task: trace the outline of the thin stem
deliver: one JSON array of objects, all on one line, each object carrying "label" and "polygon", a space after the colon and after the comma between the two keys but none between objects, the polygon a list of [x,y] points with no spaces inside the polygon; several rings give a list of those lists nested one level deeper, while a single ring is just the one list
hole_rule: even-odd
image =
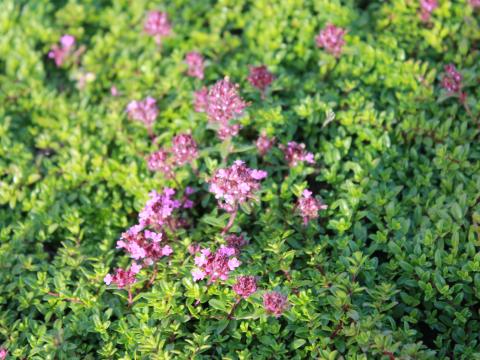
[{"label": "thin stem", "polygon": [[230,312],[228,315],[228,319],[232,319],[233,318],[233,314],[236,308],[240,302],[241,300],[241,298],[237,298],[235,303],[234,303]]},{"label": "thin stem", "polygon": [[128,289],[128,307],[132,307],[131,306],[133,303],[133,294],[130,286]]},{"label": "thin stem", "polygon": [[230,229],[233,225],[236,218],[238,212],[238,208],[236,208],[231,214],[230,218],[227,224],[223,230],[222,231],[222,235],[226,234]]}]

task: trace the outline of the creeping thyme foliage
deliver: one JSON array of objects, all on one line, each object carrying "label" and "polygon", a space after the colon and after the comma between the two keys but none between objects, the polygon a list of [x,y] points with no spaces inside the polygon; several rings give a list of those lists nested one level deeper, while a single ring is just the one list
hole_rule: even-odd
[{"label": "creeping thyme foliage", "polygon": [[479,83],[480,3],[476,0],[405,0],[377,1],[295,0],[99,1],[3,0],[0,7],[0,168],[0,359],[479,359],[480,243],[480,126]]}]

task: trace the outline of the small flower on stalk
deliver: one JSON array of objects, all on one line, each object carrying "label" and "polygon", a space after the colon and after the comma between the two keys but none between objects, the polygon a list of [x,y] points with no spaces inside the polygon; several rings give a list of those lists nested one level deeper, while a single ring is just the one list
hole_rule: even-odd
[{"label": "small flower on stalk", "polygon": [[161,45],[162,38],[169,36],[171,33],[171,25],[168,19],[167,13],[158,11],[151,11],[147,13],[147,18],[144,24],[144,31],[148,34],[154,37],[157,45]]},{"label": "small flower on stalk", "polygon": [[420,13],[420,17],[423,22],[428,22],[430,19],[432,13],[438,6],[438,1],[436,0],[420,0],[420,6],[421,8]]},{"label": "small flower on stalk", "polygon": [[141,266],[134,262],[128,270],[120,269],[122,268],[117,268],[114,275],[108,274],[105,276],[104,281],[106,285],[114,284],[120,289],[124,288],[135,283],[137,281],[136,276],[141,270]]},{"label": "small flower on stalk", "polygon": [[199,255],[195,259],[196,268],[193,269],[191,273],[195,281],[201,280],[208,277],[209,283],[219,280],[227,280],[230,272],[237,268],[241,263],[234,255],[236,251],[232,248],[222,246],[214,253],[212,253],[209,248],[201,250]]},{"label": "small flower on stalk", "polygon": [[250,67],[250,72],[248,78],[249,83],[253,86],[261,91],[262,96],[264,98],[265,92],[269,85],[273,82],[274,78],[273,73],[269,72],[266,66],[262,65],[257,67]]},{"label": "small flower on stalk", "polygon": [[255,145],[256,143],[257,150],[260,156],[263,157],[266,155],[273,146],[275,142],[275,138],[271,138],[267,137],[266,133],[264,132],[263,131],[256,141]]},{"label": "small flower on stalk", "polygon": [[454,64],[449,64],[445,66],[445,73],[442,80],[442,87],[446,90],[451,93],[456,93],[460,92],[462,83],[462,76],[457,70]]},{"label": "small flower on stalk", "polygon": [[157,117],[158,113],[158,109],[156,105],[156,100],[151,97],[147,97],[144,101],[138,101],[134,100],[129,103],[126,110],[130,119],[138,121],[144,123],[147,128],[151,128]]},{"label": "small flower on stalk", "polygon": [[302,143],[300,144],[292,141],[287,144],[287,146],[283,145],[284,144],[279,145],[280,149],[284,152],[285,159],[288,163],[290,167],[294,167],[300,162],[305,162],[311,164],[315,163],[313,154],[305,150],[305,144]]},{"label": "small flower on stalk", "polygon": [[263,298],[263,304],[266,311],[276,317],[282,316],[281,315],[288,306],[287,300],[287,296],[275,291],[264,293]]},{"label": "small flower on stalk", "polygon": [[165,226],[171,226],[173,219],[173,211],[181,207],[181,202],[173,198],[175,190],[166,187],[162,194],[155,191],[150,192],[149,197],[150,197],[145,206],[139,214],[139,219],[140,225],[146,227],[151,226],[153,229],[160,230]]},{"label": "small flower on stalk", "polygon": [[237,281],[232,287],[236,294],[245,299],[247,298],[255,292],[256,292],[257,288],[256,278],[253,276],[239,276],[238,278],[237,276]]},{"label": "small flower on stalk", "polygon": [[323,48],[328,52],[337,57],[341,55],[343,47],[345,44],[344,36],[347,30],[336,26],[330,23],[328,23],[324,29],[319,33],[315,39],[317,47]]},{"label": "small flower on stalk", "polygon": [[319,200],[311,196],[312,192],[308,190],[304,190],[301,197],[298,200],[297,207],[300,213],[303,218],[304,224],[307,225],[309,221],[318,218],[318,212],[322,210],[327,210],[328,206],[324,204]]},{"label": "small flower on stalk", "polygon": [[149,170],[163,173],[166,178],[173,178],[174,174],[172,165],[170,159],[169,154],[165,149],[161,149],[151,154],[150,154],[147,160],[147,165]]},{"label": "small flower on stalk", "polygon": [[180,166],[185,164],[190,163],[198,157],[198,149],[197,144],[193,138],[190,134],[179,134],[172,139],[172,152],[174,159],[175,163]]},{"label": "small flower on stalk", "polygon": [[186,55],[185,61],[189,67],[187,73],[190,77],[195,77],[201,80],[204,78],[204,67],[203,58],[201,54],[197,52],[191,52]]},{"label": "small flower on stalk", "polygon": [[61,37],[60,42],[60,46],[56,45],[56,44],[52,46],[51,51],[48,53],[48,57],[54,60],[57,67],[60,67],[73,53],[75,42],[75,37],[71,35],[66,34]]}]

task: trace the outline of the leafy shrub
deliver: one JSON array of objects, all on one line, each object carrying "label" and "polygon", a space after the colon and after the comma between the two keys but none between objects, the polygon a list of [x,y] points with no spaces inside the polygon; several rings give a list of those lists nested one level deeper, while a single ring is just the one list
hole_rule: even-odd
[{"label": "leafy shrub", "polygon": [[[480,238],[479,54],[480,28],[476,1],[439,0],[431,11],[418,1],[256,0],[91,1],[2,1],[0,15],[0,243],[0,339],[10,358],[47,359],[221,358],[226,359],[318,358],[325,359],[479,359]],[[122,234],[135,224],[152,191],[162,192],[167,188],[177,189],[170,201],[175,227],[152,227],[141,240],[153,244],[157,235],[168,248],[134,270],[124,289],[115,287],[115,268],[132,269],[131,257],[115,247]],[[218,93],[239,95],[231,114],[225,119],[208,103],[205,114],[194,110],[194,93],[225,79],[235,85],[218,88]],[[235,185],[212,189],[212,179],[239,159],[254,173],[237,175],[249,184],[247,195],[230,201],[223,195]],[[173,157],[171,146],[190,143],[189,137],[173,140],[178,134],[189,134],[199,147],[183,160]],[[140,101],[151,97],[149,113],[155,121],[138,116]],[[186,186],[193,188],[187,197],[194,207],[181,206]],[[155,15],[143,29],[148,10],[162,12]],[[339,28],[319,37],[329,23]],[[166,151],[147,162],[147,157],[162,148]],[[130,255],[145,260],[145,256],[129,249]],[[261,156],[254,145],[260,135]]]}]

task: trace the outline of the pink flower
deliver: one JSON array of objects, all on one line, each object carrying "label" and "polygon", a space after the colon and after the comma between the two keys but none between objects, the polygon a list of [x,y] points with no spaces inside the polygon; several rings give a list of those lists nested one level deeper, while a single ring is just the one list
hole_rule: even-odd
[{"label": "pink flower", "polygon": [[115,97],[119,95],[119,92],[117,88],[115,87],[117,86],[112,86],[110,89],[110,91],[111,95]]},{"label": "pink flower", "polygon": [[158,114],[158,110],[156,104],[156,100],[151,97],[147,97],[144,101],[138,101],[134,100],[129,103],[126,110],[130,119],[142,122],[144,123],[146,127],[151,128],[156,119]]},{"label": "pink flower", "polygon": [[149,197],[150,197],[145,206],[139,214],[139,221],[140,225],[145,227],[150,226],[156,229],[160,229],[166,225],[171,225],[173,221],[173,214],[174,210],[180,208],[181,202],[173,198],[175,191],[169,188],[165,188],[165,190],[160,194],[155,191],[150,192]]},{"label": "pink flower", "polygon": [[193,255],[199,252],[200,250],[200,245],[193,243],[194,244],[190,244],[187,249],[189,253],[189,254]]},{"label": "pink flower", "polygon": [[108,274],[105,276],[104,281],[107,286],[113,283],[120,289],[121,289],[135,283],[136,281],[136,275],[141,271],[141,266],[133,262],[129,270],[120,269],[122,268],[117,268],[114,275]]},{"label": "pink flower", "polygon": [[300,162],[306,162],[310,164],[314,164],[315,163],[313,154],[305,150],[305,146],[303,143],[299,144],[293,141],[284,146],[282,143],[279,147],[284,153],[285,159],[288,163],[290,167],[294,167]]},{"label": "pink flower", "polygon": [[248,80],[250,84],[260,90],[263,97],[267,88],[272,82],[274,78],[273,74],[269,72],[266,66],[262,65],[257,67],[250,67],[250,73],[248,77]]},{"label": "pink flower", "polygon": [[474,9],[479,8],[480,8],[480,0],[470,0],[470,2],[469,0],[470,4]]},{"label": "pink flower", "polygon": [[237,282],[233,285],[233,289],[240,297],[247,298],[254,293],[257,289],[257,285],[256,280],[254,276],[241,276],[237,277]]},{"label": "pink flower", "polygon": [[196,112],[204,112],[206,111],[208,94],[208,89],[205,87],[201,88],[203,89],[194,92],[194,96],[195,98],[194,103],[194,107]]},{"label": "pink flower", "polygon": [[421,6],[420,14],[421,20],[424,22],[428,22],[430,19],[432,13],[438,6],[438,1],[436,0],[420,0],[420,8]]},{"label": "pink flower", "polygon": [[175,163],[180,166],[191,162],[198,157],[198,151],[197,144],[193,138],[190,134],[181,134],[176,136],[172,140],[172,151]]},{"label": "pink flower", "polygon": [[147,160],[148,170],[155,171],[163,173],[166,178],[173,178],[174,175],[172,166],[171,161],[169,157],[169,153],[163,149],[161,149],[151,154],[150,154]]},{"label": "pink flower", "polygon": [[186,55],[185,61],[189,67],[187,73],[189,76],[198,78],[199,79],[203,79],[204,77],[204,67],[203,58],[201,54],[197,52],[191,52]]},{"label": "pink flower", "polygon": [[71,56],[73,52],[73,48],[75,44],[75,37],[71,35],[65,34],[60,39],[60,46],[56,45],[56,44],[52,46],[51,50],[48,54],[48,58],[54,59],[56,66],[59,67],[64,63],[67,58]]},{"label": "pink flower", "polygon": [[206,106],[206,112],[210,122],[218,125],[220,129],[219,132],[219,138],[224,139],[237,134],[240,128],[240,125],[232,125],[231,122],[238,116],[242,114],[247,104],[240,96],[238,92],[238,85],[231,83],[228,77],[226,77],[222,80],[220,80],[210,88],[208,92]]},{"label": "pink flower", "polygon": [[335,57],[339,57],[345,44],[344,36],[347,30],[336,26],[330,23],[328,23],[324,29],[319,33],[315,39],[317,47],[323,48],[328,52],[335,56]]},{"label": "pink flower", "polygon": [[268,313],[272,314],[276,317],[279,317],[287,307],[287,297],[281,293],[274,291],[264,293],[263,298],[263,304],[265,309]]},{"label": "pink flower", "polygon": [[154,37],[157,44],[160,45],[163,37],[168,37],[171,33],[171,25],[168,19],[167,13],[158,11],[151,11],[147,13],[147,18],[144,24],[144,31],[148,34]]},{"label": "pink flower", "polygon": [[5,360],[8,354],[8,350],[4,348],[0,348],[0,360]]},{"label": "pink flower", "polygon": [[462,76],[456,69],[455,65],[451,64],[445,66],[445,73],[442,80],[442,87],[446,90],[451,93],[456,93],[460,92],[461,88]]},{"label": "pink flower", "polygon": [[237,268],[241,264],[237,258],[233,257],[235,250],[224,246],[222,246],[214,253],[212,253],[209,248],[201,250],[200,254],[194,260],[196,267],[191,272],[195,281],[197,281],[207,277],[209,278],[209,283],[217,281],[218,279],[223,280],[227,280],[230,272]]},{"label": "pink flower", "polygon": [[256,143],[257,150],[260,156],[262,157],[266,155],[275,143],[275,138],[271,138],[267,137],[266,133],[262,132],[258,139],[257,139],[255,145]]},{"label": "pink flower", "polygon": [[256,199],[255,194],[260,188],[260,180],[264,179],[268,174],[264,171],[248,168],[243,161],[237,159],[231,167],[217,170],[209,181],[210,186],[209,190],[213,193],[218,201],[220,207],[228,212],[235,212],[240,204],[252,199]]},{"label": "pink flower", "polygon": [[165,256],[169,256],[173,253],[173,249],[168,245],[167,245],[162,248],[162,255]]},{"label": "pink flower", "polygon": [[318,218],[318,212],[321,210],[325,210],[329,207],[317,199],[311,196],[313,194],[308,190],[304,190],[301,197],[298,200],[297,207],[299,210],[300,214],[303,218],[304,224],[307,225],[309,221]]}]

